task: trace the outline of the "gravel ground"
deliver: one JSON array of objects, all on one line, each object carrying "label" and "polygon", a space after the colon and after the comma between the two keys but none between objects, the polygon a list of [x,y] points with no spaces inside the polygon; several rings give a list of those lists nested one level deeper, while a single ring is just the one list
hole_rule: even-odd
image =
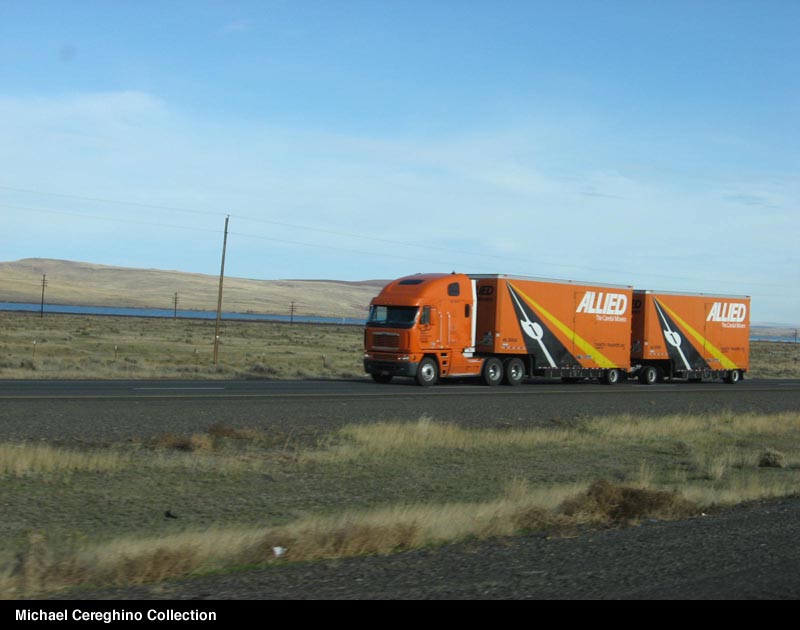
[{"label": "gravel ground", "polygon": [[742,506],[722,513],[676,522],[649,522],[637,527],[616,530],[586,531],[569,536],[550,537],[542,534],[458,544],[391,555],[299,564],[191,579],[150,586],[62,593],[62,599],[154,600],[375,599],[790,599],[800,598],[800,498]]}]

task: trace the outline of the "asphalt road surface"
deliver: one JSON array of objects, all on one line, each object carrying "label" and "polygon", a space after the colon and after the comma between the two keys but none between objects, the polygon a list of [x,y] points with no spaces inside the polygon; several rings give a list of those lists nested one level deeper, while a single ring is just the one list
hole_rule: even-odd
[{"label": "asphalt road surface", "polygon": [[45,439],[59,441],[111,442],[133,438],[147,438],[167,431],[180,434],[200,432],[217,423],[238,427],[317,430],[326,432],[348,423],[394,420],[415,420],[423,416],[469,426],[544,426],[597,415],[628,413],[651,416],[675,413],[701,413],[728,410],[772,413],[800,409],[800,380],[749,380],[733,385],[712,382],[696,384],[676,383],[646,386],[628,382],[614,386],[585,383],[571,385],[549,382],[530,382],[516,388],[503,387],[491,388],[471,383],[450,383],[426,389],[398,379],[397,384],[379,385],[367,380],[341,381],[0,381],[0,440]]}]

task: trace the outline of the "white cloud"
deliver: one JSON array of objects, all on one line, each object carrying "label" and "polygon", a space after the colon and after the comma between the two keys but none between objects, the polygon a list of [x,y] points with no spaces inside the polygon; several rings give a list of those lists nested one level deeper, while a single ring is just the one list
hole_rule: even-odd
[{"label": "white cloud", "polygon": [[[15,219],[15,230],[37,235],[37,256],[70,257],[77,249],[85,259],[148,266],[215,272],[221,216],[232,213],[232,231],[285,241],[303,241],[339,249],[305,247],[238,236],[231,257],[231,273],[253,277],[328,276],[359,280],[441,268],[575,277],[694,291],[755,292],[736,283],[745,274],[754,287],[798,280],[790,269],[762,267],[762,260],[797,261],[793,219],[797,217],[797,179],[753,176],[735,183],[653,175],[652,171],[586,159],[570,167],[578,133],[573,126],[565,136],[572,145],[560,154],[557,126],[522,124],[497,130],[471,130],[453,138],[364,137],[257,123],[200,120],[176,111],[151,93],[129,92],[69,95],[58,98],[0,98],[0,186],[192,209],[212,214],[183,214],[163,210],[0,190],[0,204],[35,207],[208,230],[159,230],[134,224],[94,221],[36,212]],[[244,221],[242,216],[376,237],[374,241]],[[4,258],[29,256],[32,241],[5,233]],[[406,247],[385,241],[404,241],[421,247]],[[0,206],[0,217],[12,212]]]}]

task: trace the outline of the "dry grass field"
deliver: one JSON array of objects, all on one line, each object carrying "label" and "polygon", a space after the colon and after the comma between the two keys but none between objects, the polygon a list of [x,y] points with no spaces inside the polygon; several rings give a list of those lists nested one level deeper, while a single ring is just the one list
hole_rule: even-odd
[{"label": "dry grass field", "polygon": [[196,435],[163,435],[151,440],[80,449],[37,443],[16,443],[0,445],[0,472],[5,516],[0,525],[0,598],[26,598],[79,586],[135,584],[251,566],[397,551],[456,541],[543,530],[555,535],[586,527],[626,526],[648,519],[679,519],[751,499],[791,495],[800,491],[800,416],[797,412],[774,415],[690,415],[643,419],[627,416],[587,419],[567,428],[466,429],[423,418],[416,422],[347,426],[328,435],[299,438],[219,423]]},{"label": "dry grass field", "polygon": [[[349,378],[363,376],[362,359],[363,328],[355,326],[316,325],[261,322],[223,321],[218,365],[213,364],[214,321],[205,320],[93,316],[51,314],[0,312],[0,378],[67,378],[90,379],[127,378],[238,379]],[[750,378],[800,378],[800,345],[776,342],[752,342]]]},{"label": "dry grass field", "polygon": [[751,343],[751,376],[759,378],[800,378],[800,344],[780,342],[756,341]]},{"label": "dry grass field", "polygon": [[203,320],[63,315],[50,314],[40,319],[39,314],[0,312],[0,378],[43,378],[98,379],[121,378],[240,379],[347,378],[362,375],[362,329],[354,326],[310,325],[257,322],[223,321],[217,366],[213,362],[215,321]]}]

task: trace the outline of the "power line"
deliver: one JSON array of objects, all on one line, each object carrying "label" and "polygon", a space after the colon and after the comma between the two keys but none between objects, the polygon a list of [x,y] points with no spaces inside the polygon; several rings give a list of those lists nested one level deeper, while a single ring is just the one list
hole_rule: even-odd
[{"label": "power line", "polygon": [[[231,232],[231,234],[239,237],[280,243],[282,244],[293,245],[345,252],[367,256],[373,256],[418,262],[421,260],[419,256],[406,256],[381,252],[366,251],[331,245],[281,239],[259,235]],[[426,258],[424,262],[446,265],[452,265],[452,260],[448,261],[439,261]]]},{"label": "power line", "polygon": [[68,216],[73,216],[104,221],[132,224],[155,227],[204,232],[218,233],[218,230],[182,225],[167,224],[149,221],[113,217],[115,218],[79,212],[49,209],[24,206],[12,205],[0,203],[0,208],[12,209]]},{"label": "power line", "polygon": [[[256,223],[280,226],[298,230],[315,232],[332,235],[410,247],[428,250],[432,249],[465,255],[475,255],[474,252],[453,249],[435,245],[415,243],[343,231],[296,224],[238,214],[233,214],[237,219]],[[5,190],[85,201],[124,205],[154,209],[205,215],[220,216],[220,212],[206,211],[166,205],[101,198],[71,194],[41,191],[0,185],[0,189]],[[483,254],[484,257],[503,259],[506,257],[489,254]]]},{"label": "power line", "polygon": [[[218,230],[183,225],[167,224],[149,221],[103,216],[80,212],[49,209],[6,204],[0,203],[0,208],[29,211],[67,216],[72,216],[103,221],[138,225],[218,234]],[[318,248],[365,255],[419,261],[419,257],[403,256],[379,252],[361,251],[343,247],[290,240],[236,232],[229,232],[230,235],[246,238],[270,241],[284,244]],[[426,262],[449,265],[452,261],[445,262],[432,260]]]},{"label": "power line", "polygon": [[[428,251],[432,250],[468,256],[477,256],[484,259],[509,260],[516,260],[522,262],[531,262],[526,259],[499,255],[483,252],[479,253],[451,248],[428,243],[424,244],[355,233],[284,222],[239,214],[228,214],[240,220],[269,225],[275,225],[305,232],[315,232],[331,235],[414,248]],[[79,200],[131,206],[196,214],[219,216],[219,212],[207,211],[157,204],[100,198],[71,194],[41,191],[36,191],[29,189],[4,186],[0,185],[0,189],[21,192]],[[565,269],[584,269],[608,272],[617,270],[585,267],[554,263],[538,263]],[[311,244],[277,239],[272,240],[289,244],[302,244],[315,246]],[[238,236],[257,238],[260,237],[239,233]],[[318,247],[337,249],[333,247],[319,245]],[[78,213],[78,216],[92,216]],[[266,236],[262,239],[269,240]],[[37,210],[43,212],[48,210]]]},{"label": "power line", "polygon": [[[325,229],[239,215],[229,215],[247,221],[291,228],[297,230],[315,232],[421,249],[428,251],[432,250],[472,257],[482,260],[514,261],[528,265],[570,270],[619,274],[621,269],[538,261],[518,257],[460,250],[429,244],[413,243],[334,230]],[[122,218],[115,218],[86,213],[6,204],[0,203],[1,208],[29,211],[140,225],[199,232],[218,233],[215,229]],[[81,200],[141,207],[212,216],[221,216],[219,212],[206,211],[163,205],[107,199],[61,193],[44,192],[0,185],[0,189]],[[362,255],[420,262],[419,256],[406,256],[381,252],[362,251],[344,247],[283,239],[231,231],[231,235],[292,245],[352,253]],[[695,281],[696,277],[633,271],[625,269],[626,276],[643,277],[670,280]],[[735,281],[715,280],[721,284],[730,284],[779,288],[785,285],[769,283],[744,282],[740,279]],[[453,260],[441,261],[425,257],[424,263],[453,266]],[[509,271],[511,275],[528,275],[532,272],[528,270],[523,272]]]},{"label": "power line", "polygon": [[[0,203],[0,208],[29,211],[68,216],[77,216],[82,218],[171,229],[218,234],[218,230],[184,225],[167,224],[142,220],[103,216],[85,213],[5,204]],[[230,235],[251,239],[261,240],[296,246],[309,247],[366,256],[420,262],[420,256],[405,255],[359,250],[338,246],[269,237],[261,235],[236,232],[230,232]],[[484,253],[462,252],[438,248],[443,251],[449,251],[478,259],[491,258],[507,261],[515,261],[537,267],[545,267],[583,271],[610,273],[620,274],[620,268],[613,269],[549,262],[544,262],[516,257],[493,255]],[[695,281],[695,277],[651,273],[626,270],[625,275],[672,280]],[[716,280],[720,284],[731,284],[764,287],[781,288],[785,285],[768,283]],[[439,260],[426,257],[424,261],[426,265],[433,264],[451,267],[455,264],[452,260]],[[523,271],[507,270],[508,275],[531,275],[530,269]],[[437,249],[434,245],[427,249]]]},{"label": "power line", "polygon": [[[240,219],[251,222],[275,225],[306,231],[312,231],[337,236],[341,236],[376,242],[415,248],[426,250],[434,250],[465,255],[477,255],[473,252],[460,250],[429,244],[423,244],[364,235],[322,228],[317,228],[264,219],[260,219],[239,215],[235,215]],[[503,259],[504,257],[491,254],[483,254],[483,257]]]},{"label": "power line", "polygon": [[166,205],[145,203],[94,197],[63,193],[54,192],[38,191],[29,189],[12,187],[0,185],[0,190],[6,190],[16,192],[20,192],[71,199],[82,201],[89,201],[110,204],[126,205],[131,206],[196,214],[200,214],[218,216],[223,213],[212,211],[206,211]]}]

